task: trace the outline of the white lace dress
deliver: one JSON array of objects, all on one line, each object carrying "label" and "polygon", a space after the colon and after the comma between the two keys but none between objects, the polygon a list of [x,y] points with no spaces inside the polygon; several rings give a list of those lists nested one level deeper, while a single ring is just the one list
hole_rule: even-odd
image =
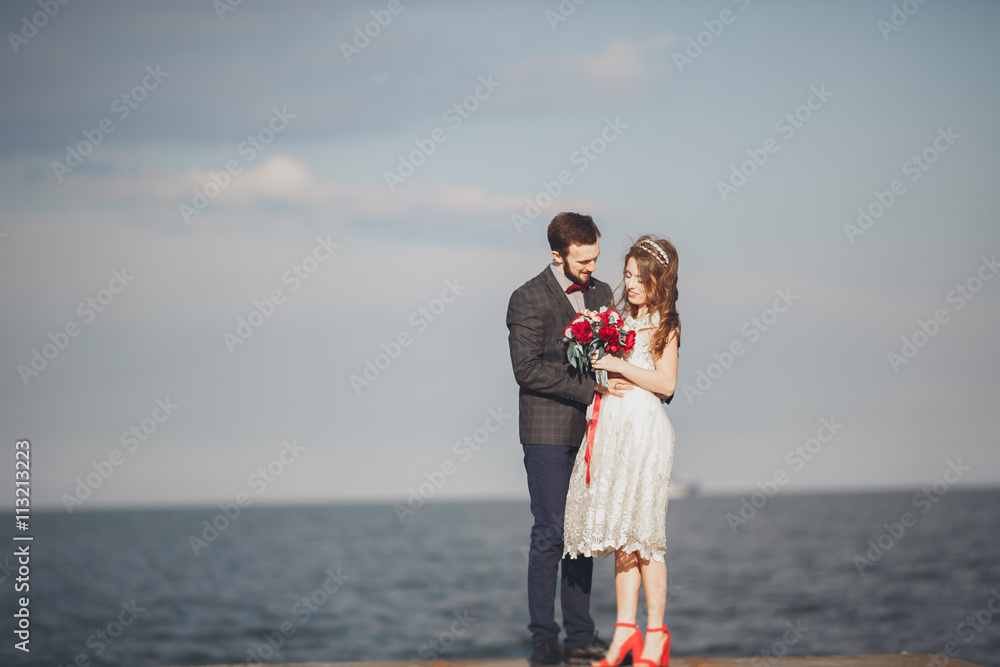
[{"label": "white lace dress", "polygon": [[[619,547],[627,552],[638,551],[642,559],[665,560],[665,520],[674,452],[675,434],[659,397],[636,385],[621,397],[610,394],[602,394],[591,457],[590,484],[586,483],[586,433],[578,453],[571,476],[565,509],[564,530],[564,556],[609,556]],[[625,360],[642,368],[655,369],[649,344],[637,340],[634,350]],[[625,327],[636,330],[659,326],[658,314],[637,319],[625,316]]]}]

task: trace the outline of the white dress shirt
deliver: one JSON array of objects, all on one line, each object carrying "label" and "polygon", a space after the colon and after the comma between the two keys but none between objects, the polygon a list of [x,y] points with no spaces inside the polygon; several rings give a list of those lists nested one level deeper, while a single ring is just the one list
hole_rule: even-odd
[{"label": "white dress shirt", "polygon": [[[556,264],[554,261],[549,265],[559,284],[564,291],[574,283],[565,274],[561,265]],[[566,295],[576,312],[580,312],[585,308],[584,295],[584,291],[576,291]],[[593,286],[588,282],[587,289]]]}]

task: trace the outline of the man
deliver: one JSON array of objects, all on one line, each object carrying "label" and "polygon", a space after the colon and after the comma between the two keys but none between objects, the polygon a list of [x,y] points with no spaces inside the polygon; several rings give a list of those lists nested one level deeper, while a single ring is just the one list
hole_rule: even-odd
[{"label": "man", "polygon": [[[563,333],[580,310],[613,306],[613,291],[608,284],[592,277],[599,251],[599,230],[589,215],[563,212],[555,216],[547,228],[553,263],[511,294],[506,319],[513,372],[519,387],[519,436],[522,444],[533,518],[528,568],[528,595],[533,649],[530,660],[532,667],[546,667],[567,661],[586,664],[604,657],[608,644],[598,639],[589,609],[593,558],[562,559],[565,501],[572,469],[587,426],[586,411],[596,389],[595,375],[574,372],[566,361]],[[560,627],[555,621],[554,610],[557,577],[561,579],[560,600],[566,633],[565,650],[559,646]],[[631,383],[621,377],[616,382],[623,389],[632,389]],[[624,395],[621,391],[600,388],[602,392]]]}]

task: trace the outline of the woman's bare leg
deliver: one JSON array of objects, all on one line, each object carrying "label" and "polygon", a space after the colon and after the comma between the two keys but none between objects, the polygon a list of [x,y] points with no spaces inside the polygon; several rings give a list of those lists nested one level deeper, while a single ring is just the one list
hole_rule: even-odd
[{"label": "woman's bare leg", "polygon": [[[667,594],[667,573],[665,563],[652,560],[644,560],[637,557],[644,587],[648,614],[647,628],[661,628],[664,624],[665,605]],[[666,632],[647,632],[643,648],[642,658],[653,662],[658,665],[661,657],[666,636]]]},{"label": "woman's bare leg", "polygon": [[[636,615],[640,585],[642,581],[637,553],[615,550],[615,582],[617,609],[616,622],[634,624],[636,620]],[[635,631],[631,628],[615,627],[614,635],[606,656],[606,661],[613,663],[618,660],[619,650],[623,642]],[[638,658],[633,655],[633,660]]]}]

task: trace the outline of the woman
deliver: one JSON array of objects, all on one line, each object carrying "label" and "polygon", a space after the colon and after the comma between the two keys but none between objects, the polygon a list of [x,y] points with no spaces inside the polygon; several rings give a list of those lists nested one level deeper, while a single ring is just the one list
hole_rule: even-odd
[{"label": "woman", "polygon": [[[609,355],[592,359],[592,368],[608,370],[610,377],[623,377],[638,386],[621,397],[604,393],[595,414],[597,418],[590,463],[590,484],[586,482],[588,464],[585,459],[586,435],[575,462],[567,497],[564,527],[564,556],[615,555],[615,578],[617,617],[615,633],[605,658],[593,667],[614,667],[631,651],[634,664],[644,663],[652,667],[669,664],[670,634],[663,622],[667,592],[665,519],[674,448],[674,431],[655,393],[671,396],[676,386],[680,323],[675,307],[677,296],[677,252],[669,241],[646,235],[633,244],[626,256],[621,310],[626,328],[637,330],[634,349],[625,359]],[[640,584],[644,583],[648,616],[645,641],[635,622]]]}]

